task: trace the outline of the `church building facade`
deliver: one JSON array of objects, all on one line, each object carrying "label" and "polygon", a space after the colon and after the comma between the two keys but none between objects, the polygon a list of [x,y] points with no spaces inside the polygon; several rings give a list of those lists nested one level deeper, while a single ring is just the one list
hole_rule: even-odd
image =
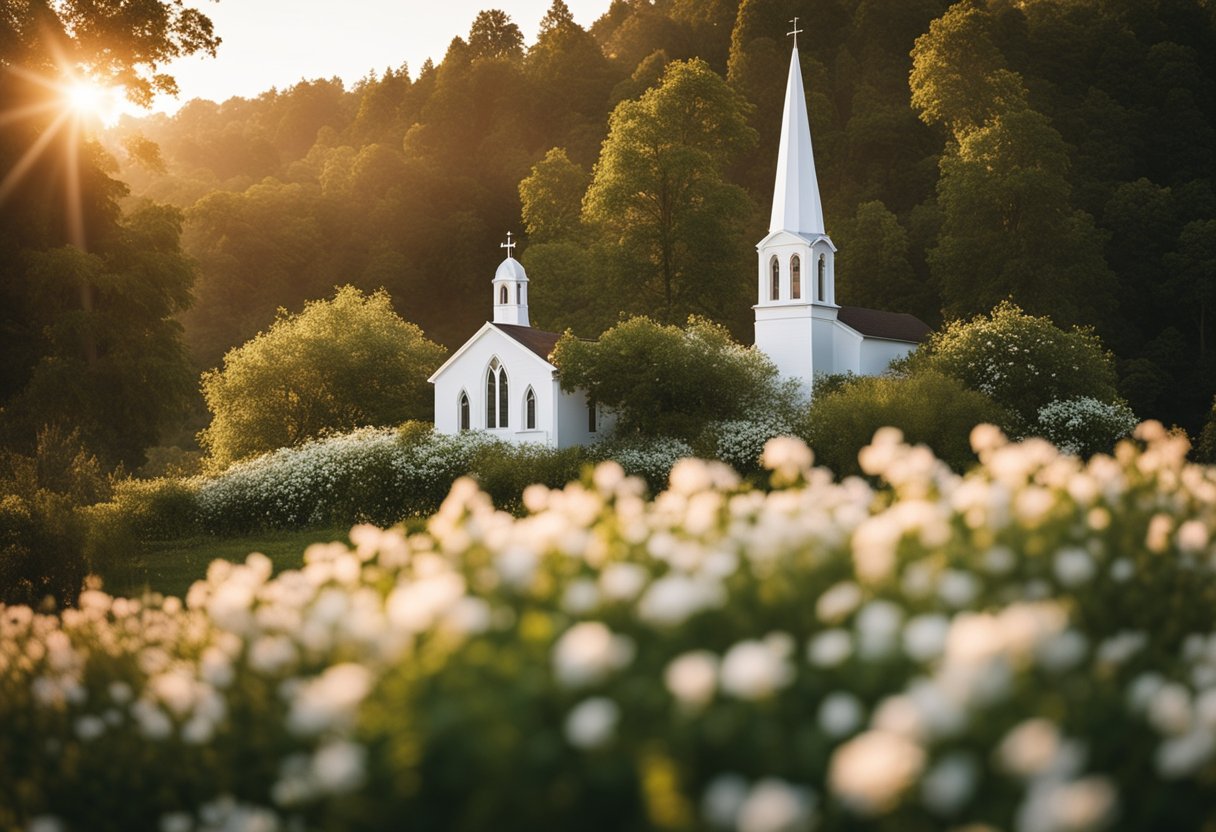
[{"label": "church building facade", "polygon": [[[913,315],[837,305],[835,286],[835,247],[826,231],[814,162],[810,130],[797,47],[794,43],[787,85],[769,232],[758,244],[758,301],[755,307],[755,345],[775,363],[782,377],[796,380],[809,398],[814,376],[828,373],[881,374],[895,358],[909,354],[930,330]],[[583,391],[563,392],[551,354],[561,335],[531,328],[528,313],[528,280],[523,266],[511,255],[513,244],[508,234],[507,255],[493,278],[493,317],[428,379],[434,386],[436,431],[450,434],[472,429],[487,430],[505,441],[542,443],[552,448],[591,443],[614,427],[613,414],[599,410]]]}]

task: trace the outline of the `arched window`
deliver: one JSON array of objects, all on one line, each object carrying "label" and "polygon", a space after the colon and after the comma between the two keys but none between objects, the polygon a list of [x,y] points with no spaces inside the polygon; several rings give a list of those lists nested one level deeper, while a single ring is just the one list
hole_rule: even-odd
[{"label": "arched window", "polygon": [[497,358],[493,358],[487,371],[486,382],[486,425],[488,429],[508,427],[508,385],[506,373]]},{"label": "arched window", "polygon": [[504,285],[500,287],[499,298],[499,303],[504,305],[508,303],[508,288]]},{"label": "arched window", "polygon": [[516,284],[516,303],[522,305],[523,301],[522,296],[522,284]]},{"label": "arched window", "polygon": [[818,299],[823,302],[826,302],[826,255],[820,254],[818,261],[818,272],[817,287]]},{"label": "arched window", "polygon": [[525,430],[536,430],[536,398],[533,389],[530,387],[526,390],[524,402],[525,424]]},{"label": "arched window", "polygon": [[770,295],[770,300],[774,301],[779,299],[780,291],[780,271],[778,258],[775,255],[771,260],[770,268],[771,272]]},{"label": "arched window", "polygon": [[597,432],[598,423],[596,403],[594,399],[588,399],[588,432],[593,433]]},{"label": "arched window", "polygon": [[466,392],[462,390],[459,400],[459,430],[464,431],[470,430],[470,423],[471,419],[470,414],[470,404],[468,396]]},{"label": "arched window", "polygon": [[791,299],[800,299],[801,293],[800,260],[799,255],[793,255],[791,259]]}]

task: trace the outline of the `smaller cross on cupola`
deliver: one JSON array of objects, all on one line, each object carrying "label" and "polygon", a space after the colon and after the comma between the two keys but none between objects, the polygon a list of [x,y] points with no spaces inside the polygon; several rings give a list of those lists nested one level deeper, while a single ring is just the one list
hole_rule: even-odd
[{"label": "smaller cross on cupola", "polygon": [[805,31],[798,28],[798,17],[796,16],[790,21],[793,27],[792,31],[788,32],[786,36],[792,36],[794,39],[794,48],[797,49],[797,35]]},{"label": "smaller cross on cupola", "polygon": [[524,326],[530,326],[528,310],[527,286],[528,280],[522,264],[513,257],[513,250],[517,244],[514,240],[511,232],[507,232],[507,239],[505,243],[500,243],[500,248],[507,250],[507,256],[498,267],[493,281],[494,303],[494,311],[493,322]]}]

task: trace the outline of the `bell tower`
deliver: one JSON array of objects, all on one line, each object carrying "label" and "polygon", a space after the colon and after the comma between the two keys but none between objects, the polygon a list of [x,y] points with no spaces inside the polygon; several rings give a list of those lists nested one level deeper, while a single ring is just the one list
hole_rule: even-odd
[{"label": "bell tower", "polygon": [[796,40],[799,33],[796,17],[791,35],[795,38],[787,82],[769,232],[758,244],[758,301],[755,307],[755,343],[776,365],[782,377],[797,379],[808,395],[815,372],[833,372],[834,346],[831,327],[839,308],[835,302],[834,259],[836,249],[826,232],[814,161],[808,115]]},{"label": "bell tower", "polygon": [[507,232],[507,242],[499,245],[507,250],[507,257],[498,267],[493,282],[493,322],[529,327],[528,296],[528,279],[521,263],[513,258],[512,251],[516,245],[511,238],[511,232]]}]

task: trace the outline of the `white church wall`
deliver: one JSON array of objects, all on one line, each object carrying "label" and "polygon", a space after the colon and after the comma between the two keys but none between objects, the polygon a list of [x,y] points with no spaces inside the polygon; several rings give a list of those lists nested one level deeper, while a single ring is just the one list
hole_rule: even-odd
[{"label": "white church wall", "polygon": [[825,306],[813,306],[811,325],[813,346],[812,351],[814,360],[812,370],[812,375],[840,372],[847,368],[842,367],[840,358],[837,354],[834,335],[836,328],[836,308]]},{"label": "white church wall", "polygon": [[556,379],[553,383],[556,400],[556,423],[559,427],[555,437],[555,446],[561,448],[594,443],[605,436],[615,424],[615,416],[601,407],[596,407],[595,422],[596,429],[592,431],[587,396],[583,390],[570,392],[562,391]]},{"label": "white church wall", "polygon": [[859,374],[868,375],[879,375],[887,370],[892,361],[910,354],[915,349],[915,345],[911,343],[871,338],[866,338],[861,343],[860,366]]},{"label": "white church wall", "polygon": [[836,322],[832,334],[837,360],[837,368],[834,372],[840,373],[847,372],[858,374],[862,373],[862,352],[864,340],[861,335],[854,330]]},{"label": "white church wall", "polygon": [[[435,395],[435,428],[439,433],[453,434],[460,431],[460,395],[463,390],[470,398],[470,429],[484,430],[499,439],[514,443],[532,442],[550,444],[554,429],[553,417],[555,413],[553,371],[545,362],[521,344],[492,328],[488,328],[463,348],[461,353],[434,379]],[[506,370],[508,385],[508,427],[486,429],[486,374],[491,361],[496,356]],[[530,385],[536,397],[536,429],[530,430],[525,427],[525,394]]]},{"label": "white church wall", "polygon": [[801,392],[808,397],[810,393],[810,381],[813,375],[812,360],[811,309],[808,305],[788,306],[756,306],[755,335],[755,345],[774,362],[782,379],[793,379],[799,382]]}]

